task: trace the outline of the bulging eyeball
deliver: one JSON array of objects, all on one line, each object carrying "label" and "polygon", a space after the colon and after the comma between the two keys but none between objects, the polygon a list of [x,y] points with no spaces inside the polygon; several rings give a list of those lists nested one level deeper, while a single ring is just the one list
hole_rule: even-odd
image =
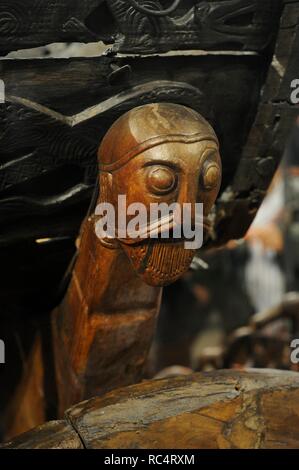
[{"label": "bulging eyeball", "polygon": [[165,167],[155,167],[150,170],[148,174],[147,183],[150,190],[154,193],[163,195],[168,193],[174,190],[176,185],[176,176],[173,170],[169,168]]},{"label": "bulging eyeball", "polygon": [[217,187],[220,181],[221,177],[221,170],[217,162],[213,161],[208,161],[204,164],[203,171],[201,176],[201,180],[203,187],[203,189],[207,190],[211,190]]}]

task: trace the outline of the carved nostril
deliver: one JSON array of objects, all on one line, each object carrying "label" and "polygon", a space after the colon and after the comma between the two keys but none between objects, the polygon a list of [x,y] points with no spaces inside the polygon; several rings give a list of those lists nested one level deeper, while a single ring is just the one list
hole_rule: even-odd
[{"label": "carved nostril", "polygon": [[207,162],[204,167],[203,172],[201,176],[201,182],[205,190],[211,190],[215,188],[219,184],[221,177],[221,171],[219,165],[215,162]]}]

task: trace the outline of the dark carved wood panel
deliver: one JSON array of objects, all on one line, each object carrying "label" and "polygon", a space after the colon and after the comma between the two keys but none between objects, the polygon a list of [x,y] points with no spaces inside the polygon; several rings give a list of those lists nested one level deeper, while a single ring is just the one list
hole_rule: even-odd
[{"label": "dark carved wood panel", "polygon": [[65,41],[89,42],[102,40],[106,43],[115,45],[114,50],[122,52],[141,52],[146,53],[185,49],[232,50],[242,50],[263,51],[271,42],[275,36],[275,26],[279,18],[281,4],[281,0],[176,0],[174,10],[167,8],[173,4],[173,0],[74,0],[34,0],[30,2],[19,0],[0,0],[0,50],[4,52],[29,47],[34,47],[53,42]]},{"label": "dark carved wood panel", "polygon": [[252,127],[247,141],[244,147],[237,172],[230,187],[222,196],[218,202],[217,215],[218,220],[217,224],[218,240],[221,244],[225,240],[242,237],[254,218],[273,176],[275,170],[284,152],[288,136],[299,113],[298,107],[290,102],[292,80],[298,76],[299,70],[299,0],[286,1],[280,23],[280,29],[265,85],[262,92],[256,117]]}]

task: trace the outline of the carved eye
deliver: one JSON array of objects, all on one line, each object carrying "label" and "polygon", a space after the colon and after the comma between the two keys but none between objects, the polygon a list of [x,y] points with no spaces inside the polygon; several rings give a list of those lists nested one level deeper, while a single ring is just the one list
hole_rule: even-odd
[{"label": "carved eye", "polygon": [[148,185],[151,191],[158,194],[166,194],[170,192],[175,188],[176,184],[176,175],[171,169],[167,168],[160,167],[156,168],[150,170],[148,177]]},{"label": "carved eye", "polygon": [[203,188],[207,190],[211,190],[215,188],[219,183],[221,178],[221,171],[219,165],[214,161],[207,161],[204,165],[202,174],[201,179],[203,186]]}]

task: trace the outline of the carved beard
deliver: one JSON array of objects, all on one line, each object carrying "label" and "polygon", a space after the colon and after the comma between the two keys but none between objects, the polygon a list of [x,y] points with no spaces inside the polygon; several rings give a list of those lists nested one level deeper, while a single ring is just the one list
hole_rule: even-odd
[{"label": "carved beard", "polygon": [[164,286],[172,283],[181,277],[181,275],[187,271],[195,254],[195,250],[185,249],[183,241],[174,243],[159,241],[148,240],[137,245],[130,245],[122,244],[123,248],[133,265],[134,269],[142,278],[144,282],[152,286]]}]

